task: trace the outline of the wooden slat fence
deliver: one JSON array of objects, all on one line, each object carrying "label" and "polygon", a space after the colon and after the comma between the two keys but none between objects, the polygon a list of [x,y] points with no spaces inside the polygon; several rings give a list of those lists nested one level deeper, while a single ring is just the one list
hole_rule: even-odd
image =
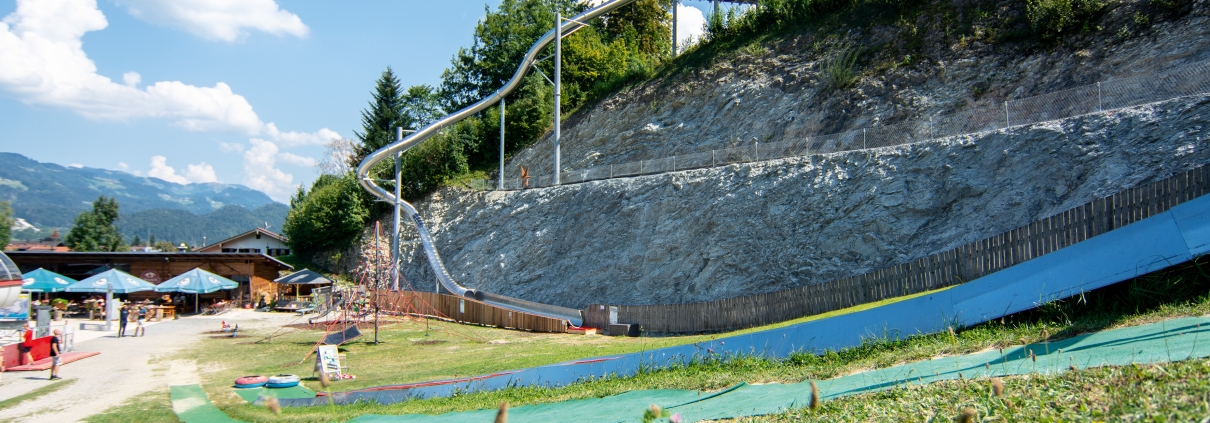
[{"label": "wooden slat fence", "polygon": [[551,332],[562,333],[567,331],[567,321],[504,309],[471,299],[450,295],[425,292],[401,292],[379,291],[378,302],[381,310],[404,314],[412,314],[436,316],[453,320],[460,323],[467,323],[537,332]]},{"label": "wooden slat fence", "polygon": [[[1206,165],[1156,182],[1125,190],[1108,197],[1104,197],[1015,229],[910,262],[836,280],[779,291],[706,302],[662,305],[617,306],[617,323],[640,324],[645,331],[664,333],[687,333],[725,331],[764,325],[949,286],[976,279],[1166,211],[1175,206],[1210,192],[1210,171]],[[603,327],[607,323],[609,306],[593,304],[583,311],[586,326]]]}]

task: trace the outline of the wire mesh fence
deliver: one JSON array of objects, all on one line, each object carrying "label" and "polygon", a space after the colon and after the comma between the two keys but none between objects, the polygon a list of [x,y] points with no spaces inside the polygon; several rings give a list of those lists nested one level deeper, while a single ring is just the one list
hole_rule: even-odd
[{"label": "wire mesh fence", "polygon": [[[559,183],[565,184],[721,166],[811,155],[904,145],[944,137],[997,130],[1084,115],[1210,92],[1210,60],[1182,66],[1164,72],[1143,74],[1086,85],[1031,97],[1004,101],[994,106],[971,109],[939,115],[911,122],[858,129],[836,134],[806,136],[808,137],[722,149],[561,172]],[[504,191],[550,186],[555,183],[551,176],[504,179]],[[498,190],[498,179],[469,181],[467,185],[474,189]]]}]

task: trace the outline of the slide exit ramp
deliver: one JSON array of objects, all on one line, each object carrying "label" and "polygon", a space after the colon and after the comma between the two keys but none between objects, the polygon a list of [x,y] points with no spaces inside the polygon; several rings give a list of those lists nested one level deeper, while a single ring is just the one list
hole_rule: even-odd
[{"label": "slide exit ramp", "polygon": [[[530,47],[511,79],[501,88],[487,97],[463,109],[442,118],[420,129],[408,136],[371,153],[357,167],[357,176],[362,187],[377,197],[391,203],[397,203],[401,209],[414,223],[429,264],[443,287],[456,295],[463,296],[511,310],[567,320],[574,326],[581,326],[583,322],[580,310],[531,302],[505,296],[466,288],[458,284],[447,271],[437,251],[431,236],[417,210],[409,203],[400,199],[376,184],[369,174],[376,164],[414,147],[436,134],[441,130],[494,105],[517,88],[542,49],[555,40],[557,28],[553,28]],[[582,22],[587,22],[630,3],[635,0],[612,0],[571,18],[560,24],[557,33],[564,34],[580,27]]]}]

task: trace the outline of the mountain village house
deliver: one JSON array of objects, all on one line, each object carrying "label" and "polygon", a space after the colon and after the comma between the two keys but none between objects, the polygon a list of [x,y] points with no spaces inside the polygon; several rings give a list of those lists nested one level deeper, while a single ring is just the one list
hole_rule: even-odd
[{"label": "mountain village house", "polygon": [[283,236],[261,228],[257,228],[252,230],[218,242],[194,249],[195,252],[212,253],[261,253],[273,257],[289,255],[290,251],[287,241]]}]

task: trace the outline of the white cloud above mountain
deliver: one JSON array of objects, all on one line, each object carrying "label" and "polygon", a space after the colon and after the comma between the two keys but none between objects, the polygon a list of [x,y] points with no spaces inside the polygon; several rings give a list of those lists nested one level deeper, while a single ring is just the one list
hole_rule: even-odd
[{"label": "white cloud above mountain", "polygon": [[127,8],[131,15],[150,23],[178,28],[205,39],[233,42],[246,38],[252,30],[280,36],[306,37],[309,33],[309,29],[297,15],[284,10],[273,0],[118,0],[119,4]]},{"label": "white cloud above mountain", "polygon": [[[217,176],[212,166],[204,162],[196,164],[188,164],[183,174],[177,174],[175,168],[167,164],[167,157],[158,155],[152,157],[150,162],[151,168],[148,172],[148,176],[161,179],[170,182],[181,184],[219,182]],[[125,170],[124,163],[118,164]]]},{"label": "white cloud above mountain", "polygon": [[[119,82],[99,74],[97,64],[84,52],[82,39],[87,33],[104,29],[110,24],[94,0],[17,0],[17,9],[0,21],[0,93],[27,104],[65,109],[92,120],[128,122],[143,119],[166,119],[174,126],[190,131],[228,133],[250,137],[248,146],[235,142],[220,142],[220,151],[244,154],[244,182],[278,199],[287,198],[293,187],[293,176],[274,167],[279,162],[314,167],[315,159],[280,150],[286,148],[323,145],[342,136],[326,127],[314,132],[281,131],[273,122],[263,122],[246,98],[234,92],[228,84],[221,82],[209,87],[200,87],[177,81],[162,81],[145,84],[139,72],[126,71]],[[121,4],[141,19],[183,28],[200,36],[232,42],[252,30],[278,35],[307,36],[308,29],[296,15],[282,10],[273,0],[122,0]],[[168,165],[166,156],[155,156],[147,175],[178,183],[213,182],[218,180],[213,167],[204,163],[187,165],[180,172]]]},{"label": "white cloud above mountain", "polygon": [[277,168],[276,164],[279,154],[279,147],[273,142],[257,138],[250,139],[251,147],[244,152],[244,184],[251,188],[264,192],[272,198],[279,200],[288,197],[293,187],[293,176]]}]

